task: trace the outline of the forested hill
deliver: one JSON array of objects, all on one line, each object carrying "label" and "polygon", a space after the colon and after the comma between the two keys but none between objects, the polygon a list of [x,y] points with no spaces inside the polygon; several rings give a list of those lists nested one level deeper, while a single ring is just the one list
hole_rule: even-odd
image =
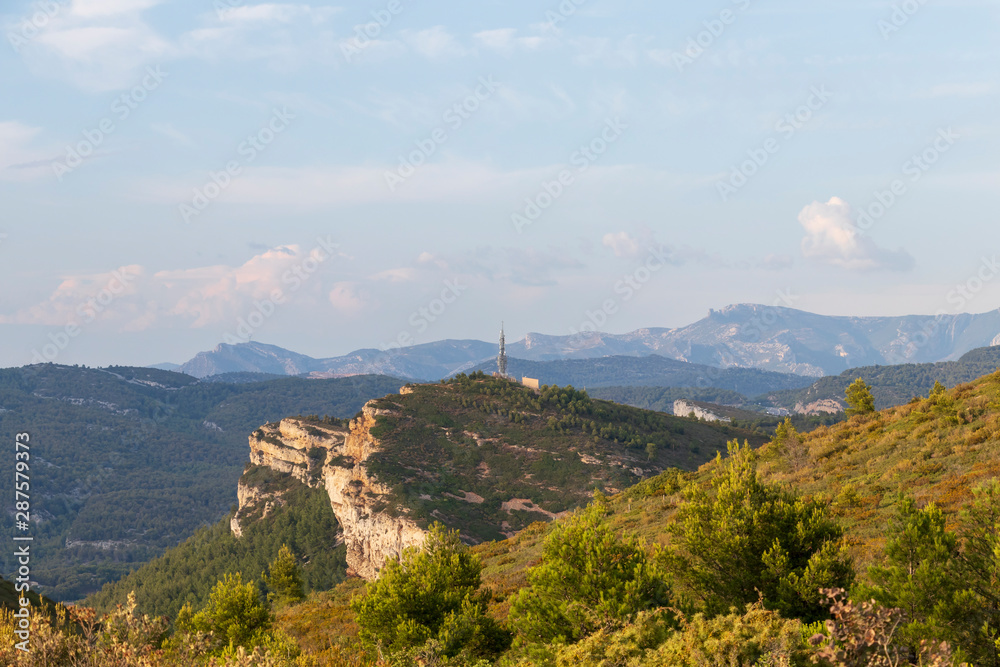
[{"label": "forested hill", "polygon": [[[262,465],[250,466],[240,482],[248,499],[241,509],[243,538],[233,539],[228,519],[197,535],[88,600],[105,610],[124,600],[133,588],[145,609],[172,615],[187,600],[201,605],[217,577],[242,570],[245,576],[255,576],[275,555],[285,541],[303,558],[305,575],[313,587],[331,586],[344,577],[344,558],[335,524],[321,535],[332,518],[327,492],[340,492],[337,512],[357,525],[384,514],[374,534],[352,526],[351,535],[366,535],[379,542],[357,552],[369,555],[392,539],[381,539],[391,521],[413,522],[422,529],[439,520],[460,531],[467,542],[493,540],[587,503],[595,488],[613,493],[671,466],[691,470],[712,459],[733,438],[747,438],[758,445],[766,439],[747,430],[670,416],[594,399],[571,387],[544,387],[539,393],[511,381],[475,374],[440,383],[407,386],[405,391],[375,400],[367,409],[378,415],[370,431],[374,453],[362,464],[375,483],[367,485],[339,473],[356,468],[335,444],[326,459],[312,458],[323,482],[317,487],[322,503],[291,475]],[[283,440],[274,424],[260,440],[274,456],[294,451],[295,443]],[[330,422],[289,418],[281,423],[317,438],[332,427]],[[311,441],[310,458],[326,454],[325,445]],[[271,460],[279,470],[296,469]],[[335,489],[336,479],[348,488]],[[353,536],[344,537],[350,550]]]},{"label": "forested hill", "polygon": [[[0,438],[12,443],[17,432],[30,433],[33,550],[32,576],[43,593],[58,600],[78,599],[191,535],[201,525],[217,522],[234,504],[236,484],[246,460],[247,435],[263,422],[298,413],[352,417],[367,400],[398,390],[401,380],[378,376],[326,380],[284,379],[248,384],[202,383],[187,375],[152,369],[115,367],[98,369],[47,364],[0,370]],[[11,549],[0,554],[0,574],[9,577],[16,568]],[[0,476],[13,480],[13,456],[0,459]]]},{"label": "forested hill", "polygon": [[926,395],[938,380],[948,388],[975,380],[1000,368],[1000,346],[971,350],[957,361],[889,366],[870,366],[851,369],[839,375],[821,378],[807,388],[772,392],[758,398],[755,403],[793,409],[798,405],[806,406],[817,401],[832,400],[844,405],[844,394],[848,385],[859,377],[871,386],[877,408],[882,409],[906,403],[915,396]]}]

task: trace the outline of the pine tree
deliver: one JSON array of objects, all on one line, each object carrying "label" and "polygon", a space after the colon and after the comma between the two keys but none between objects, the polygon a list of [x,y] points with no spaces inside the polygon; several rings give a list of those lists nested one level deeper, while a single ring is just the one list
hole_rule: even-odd
[{"label": "pine tree", "polygon": [[271,602],[280,604],[301,601],[305,596],[304,589],[299,566],[290,548],[283,544],[275,560],[270,564],[268,574],[265,578],[265,584],[269,590],[268,598]]},{"label": "pine tree", "polygon": [[732,607],[741,608],[762,598],[765,608],[779,611],[788,618],[799,618],[811,622],[827,616],[827,606],[819,592],[819,588],[847,588],[853,579],[853,570],[845,551],[842,529],[828,519],[823,505],[796,499],[781,487],[765,484],[756,473],[756,455],[746,443],[742,448],[736,441],[729,443],[729,459],[716,458],[711,494],[697,485],[690,485],[685,492],[686,497],[669,529],[673,536],[674,551],[669,559],[686,596],[710,615],[728,612]]},{"label": "pine tree", "polygon": [[476,657],[492,657],[508,647],[510,641],[497,623],[485,614],[489,594],[480,590],[482,564],[459,539],[458,531],[448,531],[440,524],[434,523],[423,547],[407,549],[400,559],[388,561],[376,581],[369,584],[366,593],[351,602],[362,640],[382,653],[397,654],[425,647],[437,654],[451,657],[462,653]]},{"label": "pine tree", "polygon": [[875,412],[874,398],[868,385],[859,377],[846,389],[846,401],[849,406],[846,412],[849,416],[869,414]]},{"label": "pine tree", "polygon": [[607,505],[599,493],[592,504],[568,520],[559,524],[545,542],[541,563],[528,572],[529,588],[522,589],[514,601],[510,615],[523,643],[573,643],[600,629],[613,629],[630,623],[640,611],[669,604],[668,590],[654,563],[647,556],[646,548],[636,538],[620,538],[606,521]]},{"label": "pine tree", "polygon": [[946,393],[946,388],[941,382],[936,380],[932,388],[929,393],[929,398],[934,399],[942,396]]},{"label": "pine tree", "polygon": [[226,574],[213,587],[207,605],[200,611],[192,615],[190,605],[184,605],[174,625],[180,633],[204,632],[213,634],[216,641],[215,652],[240,646],[249,647],[259,645],[268,639],[267,632],[272,624],[271,610],[267,604],[261,600],[256,587],[252,582],[244,583],[240,572],[233,575]]},{"label": "pine tree", "polygon": [[874,597],[887,607],[897,607],[903,610],[907,622],[900,630],[900,637],[914,648],[922,638],[948,639],[947,622],[942,616],[958,586],[956,571],[958,551],[958,536],[946,530],[944,514],[933,502],[919,510],[913,498],[905,497],[897,503],[897,519],[890,523],[889,538],[885,548],[885,563],[869,568],[869,576],[876,585]]}]

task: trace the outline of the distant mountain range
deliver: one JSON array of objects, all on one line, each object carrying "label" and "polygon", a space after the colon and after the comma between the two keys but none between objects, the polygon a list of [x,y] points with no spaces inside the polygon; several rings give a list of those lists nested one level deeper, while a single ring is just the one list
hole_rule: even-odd
[{"label": "distant mountain range", "polygon": [[[646,357],[650,355],[717,368],[749,368],[814,377],[839,374],[853,367],[951,361],[976,348],[1000,345],[1000,310],[974,315],[879,317],[839,317],[819,315],[789,308],[744,304],[711,311],[707,317],[686,327],[641,329],[624,335],[597,333],[557,336],[532,333],[506,347],[510,357],[535,362],[612,357]],[[243,372],[334,377],[368,374],[383,374],[417,380],[435,380],[483,366],[496,356],[497,344],[473,340],[445,340],[386,352],[375,349],[362,349],[343,356],[318,359],[261,343],[222,345],[179,366],[163,364],[156,367],[175,370],[200,378],[226,373]]]}]

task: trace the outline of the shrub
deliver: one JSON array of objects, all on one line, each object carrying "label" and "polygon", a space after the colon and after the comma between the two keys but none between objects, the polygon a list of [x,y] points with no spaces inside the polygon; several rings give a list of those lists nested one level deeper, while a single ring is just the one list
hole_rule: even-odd
[{"label": "shrub", "polygon": [[299,566],[290,548],[286,545],[282,545],[276,558],[270,565],[268,573],[264,580],[269,590],[268,599],[273,602],[282,603],[296,602],[304,599],[305,594]]},{"label": "shrub", "polygon": [[646,547],[633,537],[619,538],[606,521],[607,506],[602,496],[598,495],[590,506],[557,526],[544,543],[542,562],[528,572],[529,587],[521,590],[512,605],[511,615],[521,643],[573,643],[599,630],[610,631],[630,623],[639,612],[669,603],[668,590],[654,562],[647,557]]},{"label": "shrub", "polygon": [[875,412],[874,398],[868,385],[859,377],[846,389],[846,401],[849,407],[846,413],[849,415],[861,415],[873,413]]},{"label": "shrub", "polygon": [[476,657],[494,656],[507,648],[510,639],[494,620],[485,615],[488,593],[480,590],[482,564],[460,540],[457,531],[447,531],[442,525],[434,523],[423,547],[407,549],[399,560],[388,561],[379,578],[368,586],[366,593],[352,600],[351,607],[356,615],[362,641],[380,653],[404,659],[406,653],[418,650],[448,657],[460,654]]},{"label": "shrub", "polygon": [[796,499],[778,486],[764,484],[757,475],[755,453],[746,445],[731,442],[727,461],[717,456],[711,494],[694,484],[685,488],[685,500],[668,529],[672,536],[674,548],[668,559],[688,601],[711,616],[761,600],[765,608],[779,611],[788,618],[799,618],[810,622],[826,617],[826,609],[818,593],[819,588],[848,585],[853,579],[853,571],[843,543],[843,531],[826,516],[825,505]]}]

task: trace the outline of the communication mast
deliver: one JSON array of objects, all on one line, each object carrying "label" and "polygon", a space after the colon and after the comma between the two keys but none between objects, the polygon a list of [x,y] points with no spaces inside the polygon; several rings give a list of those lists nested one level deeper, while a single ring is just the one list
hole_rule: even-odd
[{"label": "communication mast", "polygon": [[507,377],[507,358],[505,348],[505,338],[503,324],[502,323],[499,341],[499,353],[497,358],[498,370],[498,375],[501,377]]}]

